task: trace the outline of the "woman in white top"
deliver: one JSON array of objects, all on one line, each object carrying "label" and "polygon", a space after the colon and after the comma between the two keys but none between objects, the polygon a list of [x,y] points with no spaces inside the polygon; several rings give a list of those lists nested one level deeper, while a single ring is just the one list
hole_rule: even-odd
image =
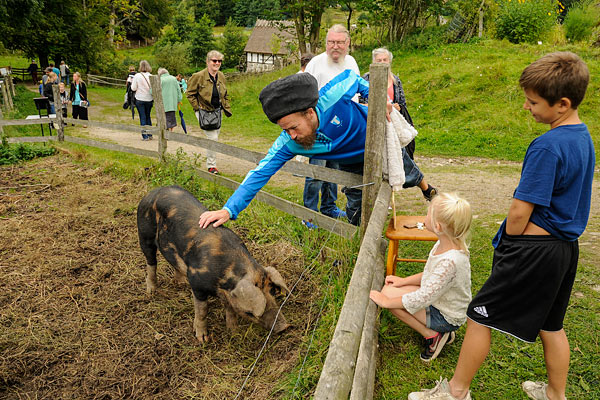
[{"label": "woman in white top", "polygon": [[[133,78],[131,88],[135,93],[136,106],[140,119],[140,123],[142,127],[148,126],[152,126],[151,117],[151,111],[153,104],[153,100],[149,78],[151,74],[152,69],[147,60],[141,60],[139,66],[139,71]],[[142,140],[152,140],[152,134],[147,134],[145,129],[142,128]]]},{"label": "woman in white top", "polygon": [[421,355],[421,360],[428,362],[436,358],[446,343],[450,343],[454,340],[455,332],[466,320],[466,311],[471,299],[471,279],[468,247],[466,242],[472,219],[471,208],[468,202],[454,194],[440,193],[431,201],[425,221],[426,229],[436,234],[438,240],[430,253],[423,272],[404,278],[393,276],[386,277],[385,285],[381,292],[371,291],[370,298],[381,307],[390,309],[393,314],[425,338],[425,348]]}]

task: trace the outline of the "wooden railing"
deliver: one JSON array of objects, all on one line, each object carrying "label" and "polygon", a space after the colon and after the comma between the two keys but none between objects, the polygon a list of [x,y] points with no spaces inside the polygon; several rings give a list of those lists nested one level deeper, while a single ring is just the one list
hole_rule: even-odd
[{"label": "wooden railing", "polygon": [[[383,64],[373,64],[370,69],[371,87],[365,158],[365,174],[361,176],[327,168],[290,161],[281,170],[351,186],[368,183],[372,190],[363,192],[362,225],[363,237],[357,260],[315,393],[314,399],[373,399],[378,333],[377,307],[369,298],[369,291],[373,289],[380,290],[383,284],[385,263],[384,256],[386,241],[382,236],[387,217],[391,191],[389,184],[381,179],[381,156],[383,149],[386,86],[389,67]],[[151,76],[150,82],[156,102],[157,126],[146,130],[158,134],[158,147],[156,151],[142,149],[77,137],[64,135],[63,122],[139,132],[141,128],[136,126],[63,118],[60,113],[48,120],[58,123],[57,137],[41,137],[9,138],[9,142],[38,142],[56,140],[116,151],[164,159],[168,140],[201,147],[257,164],[265,155],[206,139],[169,132],[168,139],[166,133],[166,124],[160,82],[158,76]],[[351,237],[357,233],[356,227],[333,219],[294,203],[260,190],[255,199],[301,219],[311,219],[320,227],[345,237]],[[234,190],[241,185],[236,181],[195,168],[195,172],[203,178]],[[4,126],[40,124],[39,120],[0,120],[0,129]],[[55,108],[60,111],[58,87],[54,87]]]}]

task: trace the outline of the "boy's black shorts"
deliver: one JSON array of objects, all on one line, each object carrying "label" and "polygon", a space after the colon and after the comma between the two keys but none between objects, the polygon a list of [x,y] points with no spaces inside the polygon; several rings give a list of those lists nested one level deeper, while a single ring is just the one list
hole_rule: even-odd
[{"label": "boy's black shorts", "polygon": [[540,330],[549,331],[561,331],[576,273],[579,252],[578,241],[569,242],[557,239],[551,236],[521,235],[515,236],[504,234],[494,253],[491,275],[469,305],[467,312],[468,317],[478,323],[512,335],[526,342],[534,342]]}]

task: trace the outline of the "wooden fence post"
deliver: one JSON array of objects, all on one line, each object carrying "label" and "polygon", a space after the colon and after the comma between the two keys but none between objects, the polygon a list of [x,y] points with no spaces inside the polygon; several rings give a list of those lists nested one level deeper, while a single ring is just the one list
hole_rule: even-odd
[{"label": "wooden fence post", "polygon": [[154,75],[150,75],[150,80],[154,102],[157,119],[157,125],[159,129],[158,142],[158,147],[159,159],[162,163],[164,161],[164,157],[167,147],[167,141],[165,133],[166,131],[166,118],[162,94],[162,90],[159,76]]},{"label": "wooden fence post", "polygon": [[0,84],[0,89],[2,93],[3,105],[6,111],[10,111],[10,104],[8,98],[8,91],[6,87],[7,85],[6,80],[3,80]]},{"label": "wooden fence post", "polygon": [[370,64],[369,97],[369,102],[367,122],[367,128],[364,159],[363,184],[365,184],[362,191],[361,232],[361,237],[364,237],[375,201],[378,192],[382,181],[382,161],[383,147],[385,132],[387,97],[387,86],[389,69],[389,65],[381,63]]},{"label": "wooden fence post", "polygon": [[56,127],[58,139],[60,141],[64,141],[64,128],[62,112],[62,101],[61,101],[59,85],[52,85],[53,94],[56,119]]},{"label": "wooden fence post", "polygon": [[[368,302],[360,345],[357,359],[350,400],[370,400],[373,398],[377,356],[379,324],[378,313],[378,306],[373,302]],[[386,240],[381,240],[376,259],[371,290],[381,291],[384,280],[385,253],[387,246]]]},{"label": "wooden fence post", "polygon": [[368,302],[370,302],[369,293],[372,287],[376,261],[378,252],[381,247],[381,241],[385,241],[381,234],[387,219],[389,202],[392,191],[390,185],[384,184],[380,186],[373,211],[371,221],[368,225],[339,317],[314,396],[314,400],[335,399],[348,399],[352,385]]},{"label": "wooden fence post", "polygon": [[14,83],[12,76],[12,70],[11,72],[8,76],[9,81],[12,93],[12,96],[15,97],[16,95],[16,93]]},{"label": "wooden fence post", "polygon": [[[2,108],[0,105],[0,122],[3,118]],[[3,134],[4,133],[3,128],[2,124],[1,126],[0,124],[0,134]]]}]

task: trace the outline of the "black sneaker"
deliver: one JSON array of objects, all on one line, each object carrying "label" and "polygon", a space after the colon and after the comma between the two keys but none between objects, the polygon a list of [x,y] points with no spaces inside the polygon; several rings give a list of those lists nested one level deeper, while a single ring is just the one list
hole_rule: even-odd
[{"label": "black sneaker", "polygon": [[429,184],[428,183],[428,187],[426,190],[422,190],[422,193],[426,201],[431,201],[438,193],[437,189]]},{"label": "black sneaker", "polygon": [[443,333],[438,333],[434,336],[425,340],[425,346],[424,351],[420,354],[420,359],[425,362],[429,362],[437,357],[448,340],[450,336],[450,332]]}]

